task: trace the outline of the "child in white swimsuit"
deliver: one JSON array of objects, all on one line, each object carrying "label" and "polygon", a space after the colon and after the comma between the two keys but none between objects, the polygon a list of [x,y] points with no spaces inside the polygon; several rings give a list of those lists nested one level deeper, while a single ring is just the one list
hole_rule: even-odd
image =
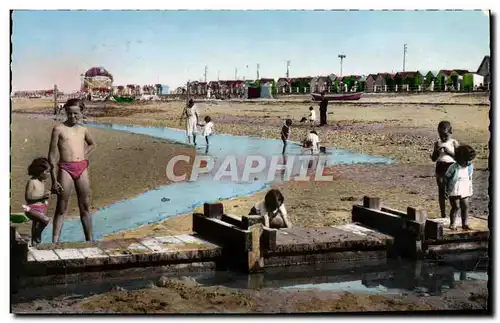
[{"label": "child in white swimsuit", "polygon": [[450,217],[450,230],[456,230],[455,221],[459,211],[460,211],[462,222],[462,230],[472,230],[467,224],[469,204],[469,199],[473,194],[472,180],[473,170],[472,162],[475,158],[476,154],[473,148],[467,145],[461,145],[455,151],[455,158],[456,162],[451,165],[446,172],[444,177],[445,195],[449,198],[451,206]]}]

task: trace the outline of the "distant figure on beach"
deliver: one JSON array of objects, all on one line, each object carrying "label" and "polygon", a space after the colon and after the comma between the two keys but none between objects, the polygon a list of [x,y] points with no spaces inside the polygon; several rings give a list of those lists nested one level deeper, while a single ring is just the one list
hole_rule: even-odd
[{"label": "distant figure on beach", "polygon": [[287,211],[284,204],[284,198],[282,194],[278,189],[272,189],[266,193],[264,200],[258,203],[250,209],[249,215],[261,215],[264,217],[265,225],[266,227],[279,229],[282,228],[292,228],[292,224],[288,218]]},{"label": "distant figure on beach", "polygon": [[318,135],[316,131],[312,130],[303,141],[302,146],[305,150],[307,153],[309,150],[311,154],[317,154],[320,150],[320,145],[319,147],[320,140]]},{"label": "distant figure on beach", "polygon": [[200,124],[198,125],[203,127],[203,131],[202,134],[205,138],[207,146],[209,146],[209,136],[212,136],[214,133],[214,125],[209,115],[204,118],[205,124]]},{"label": "distant figure on beach", "polygon": [[191,143],[191,135],[193,138],[193,144],[196,145],[196,139],[197,127],[199,116],[196,105],[194,103],[193,99],[190,99],[188,103],[188,107],[186,108],[187,124],[187,129],[186,131],[188,139],[188,143]]},{"label": "distant figure on beach", "polygon": [[48,158],[40,157],[33,160],[28,168],[28,174],[30,178],[27,182],[25,190],[25,197],[26,205],[23,205],[26,216],[32,221],[31,238],[31,243],[34,247],[42,241],[42,232],[49,223],[50,219],[46,214],[50,192],[46,192],[46,181],[50,176],[51,167]]},{"label": "distant figure on beach", "polygon": [[327,114],[328,104],[328,100],[325,96],[325,94],[323,91],[321,95],[321,100],[319,105],[320,113],[320,126],[328,125],[327,124]]},{"label": "distant figure on beach", "polygon": [[473,166],[472,161],[476,158],[476,153],[474,149],[467,145],[461,145],[455,149],[455,158],[456,162],[449,167],[444,176],[445,195],[449,198],[451,206],[450,217],[450,230],[456,230],[455,220],[459,212],[461,213],[462,227],[463,230],[471,230],[467,222],[468,218],[469,199],[473,194],[472,176],[473,174]]},{"label": "distant figure on beach", "polygon": [[[52,188],[52,192],[57,194],[57,204],[53,222],[53,243],[58,243],[72,190],[73,183],[76,190],[80,215],[86,241],[92,241],[92,226],[90,214],[90,205],[91,190],[88,169],[88,157],[95,150],[96,146],[88,129],[80,124],[82,118],[82,114],[85,106],[81,100],[77,99],[69,99],[64,106],[67,117],[65,122],[54,127],[52,133],[49,150],[49,161],[51,166]],[[59,159],[57,162],[57,155],[59,155]]]},{"label": "distant figure on beach", "polygon": [[440,212],[442,218],[446,218],[446,202],[444,182],[444,176],[449,167],[455,162],[455,150],[459,145],[458,141],[452,138],[452,127],[449,121],[441,121],[438,125],[438,131],[439,139],[435,143],[433,152],[431,156],[432,161],[436,162],[435,172],[438,189],[438,193]]},{"label": "distant figure on beach", "polygon": [[309,107],[309,113],[307,117],[303,117],[300,121],[302,123],[307,121],[310,125],[314,125],[316,120],[316,114],[314,109],[311,105],[311,107]]},{"label": "distant figure on beach", "polygon": [[282,154],[285,154],[286,149],[287,145],[287,141],[288,141],[290,137],[290,133],[292,122],[292,120],[290,119],[286,119],[284,124],[281,130],[281,139],[283,142],[283,147]]}]

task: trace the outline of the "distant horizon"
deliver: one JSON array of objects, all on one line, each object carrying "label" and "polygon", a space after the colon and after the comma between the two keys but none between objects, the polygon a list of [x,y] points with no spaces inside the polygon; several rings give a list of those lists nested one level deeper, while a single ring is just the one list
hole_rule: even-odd
[{"label": "distant horizon", "polygon": [[189,81],[204,81],[205,66],[208,66],[207,81],[243,79],[256,79],[256,67],[260,65],[260,78],[286,78],[287,61],[290,60],[290,77],[340,75],[339,54],[345,54],[341,75],[363,75],[401,72],[403,68],[403,45],[407,44],[405,71],[432,71],[462,69],[475,72],[485,56],[491,55],[489,15],[481,10],[469,11],[141,11],[16,11],[12,15],[12,91],[50,90],[56,83],[61,91],[69,93],[80,90],[81,75],[93,67],[103,67],[114,76],[114,85],[136,84],[141,85],[157,84],[168,85],[172,91]]}]

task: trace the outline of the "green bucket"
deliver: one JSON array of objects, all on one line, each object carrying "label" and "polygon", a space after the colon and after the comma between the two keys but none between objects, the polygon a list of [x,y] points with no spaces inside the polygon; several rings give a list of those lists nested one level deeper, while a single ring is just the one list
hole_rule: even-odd
[{"label": "green bucket", "polygon": [[24,223],[30,221],[30,219],[23,213],[11,213],[10,216],[10,221],[13,223]]}]

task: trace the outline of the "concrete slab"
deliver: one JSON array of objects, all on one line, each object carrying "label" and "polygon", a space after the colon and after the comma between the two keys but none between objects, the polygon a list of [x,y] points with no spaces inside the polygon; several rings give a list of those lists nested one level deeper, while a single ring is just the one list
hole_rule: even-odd
[{"label": "concrete slab", "polygon": [[150,249],[154,252],[160,252],[166,249],[162,242],[159,241],[154,238],[150,237],[149,238],[139,239],[139,242]]},{"label": "concrete slab", "polygon": [[289,253],[325,252],[337,250],[340,251],[363,251],[370,250],[387,249],[387,244],[394,240],[392,237],[383,234],[375,233],[371,235],[361,235],[344,229],[344,230],[334,227],[329,227],[325,228],[297,228],[277,230],[276,248],[269,250],[270,254]]},{"label": "concrete slab", "polygon": [[185,234],[181,235],[176,235],[175,238],[185,243],[190,244],[204,244],[208,243],[207,241],[191,235]]},{"label": "concrete slab", "polygon": [[34,258],[32,253],[30,252],[28,252],[27,259],[28,262],[36,262],[35,258]]},{"label": "concrete slab", "polygon": [[337,226],[335,226],[335,228],[364,238],[369,237],[378,238],[376,237],[384,238],[388,238],[390,237],[377,231],[366,227],[351,223],[352,224],[348,224]]},{"label": "concrete slab", "polygon": [[109,263],[109,255],[99,248],[95,247],[89,247],[91,248],[86,248],[78,249],[83,256],[85,257],[85,266],[100,266],[105,265]]},{"label": "concrete slab", "polygon": [[484,239],[488,239],[489,235],[488,221],[486,220],[474,217],[469,217],[468,221],[469,225],[472,229],[471,231],[462,231],[461,226],[461,220],[459,217],[457,220],[457,230],[453,231],[449,229],[450,222],[450,218],[437,218],[429,219],[426,221],[436,227],[441,225],[443,229],[443,236],[438,235],[438,239],[435,239],[435,235],[431,235],[428,239],[437,240],[467,240]]},{"label": "concrete slab", "polygon": [[132,257],[132,253],[126,249],[128,245],[125,247],[118,243],[117,240],[107,240],[99,242],[99,248],[103,251],[109,256],[108,261],[109,264],[123,264],[129,262],[134,262],[135,257]]},{"label": "concrete slab", "polygon": [[39,262],[60,261],[61,260],[57,254],[52,250],[40,250],[32,248],[29,252],[34,258],[37,262]]},{"label": "concrete slab", "polygon": [[58,255],[61,260],[80,259],[84,259],[85,257],[80,253],[78,249],[54,249],[54,252]]},{"label": "concrete slab", "polygon": [[183,244],[184,242],[178,239],[174,236],[159,236],[153,238],[164,245],[175,244]]},{"label": "concrete slab", "polygon": [[54,251],[59,257],[63,262],[65,267],[79,267],[84,266],[85,262],[85,257],[80,253],[78,249],[74,249],[70,248],[71,249],[54,249]]},{"label": "concrete slab", "polygon": [[99,248],[95,247],[91,247],[89,248],[85,248],[79,249],[80,253],[86,258],[107,258],[109,257],[104,251]]}]

